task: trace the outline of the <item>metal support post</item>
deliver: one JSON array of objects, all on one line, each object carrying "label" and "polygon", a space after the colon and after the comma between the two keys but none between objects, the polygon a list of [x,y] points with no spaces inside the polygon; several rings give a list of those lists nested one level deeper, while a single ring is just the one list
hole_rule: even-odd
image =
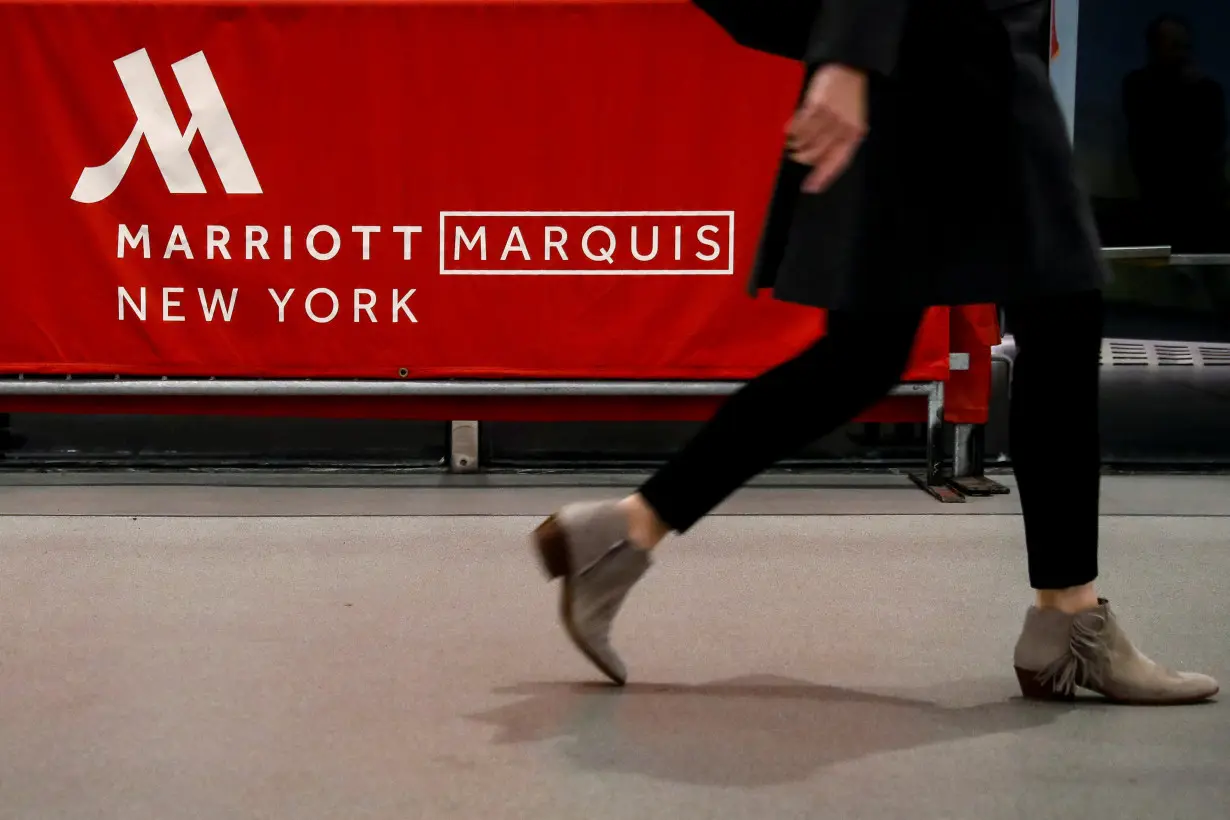
[{"label": "metal support post", "polygon": [[982,471],[981,462],[975,450],[977,446],[975,439],[976,426],[972,424],[955,424],[953,428],[954,439],[953,448],[953,478],[961,478],[980,475]]},{"label": "metal support post", "polygon": [[965,500],[963,496],[948,485],[942,473],[944,418],[944,382],[934,382],[929,384],[926,435],[926,453],[927,471],[923,474],[911,474],[910,478],[918,486],[937,500],[943,503],[961,503]]},{"label": "metal support post", "polygon": [[953,476],[948,482],[954,489],[967,496],[982,497],[1009,494],[1009,488],[984,476],[985,448],[985,429],[984,425],[961,424],[954,427],[954,465]]}]

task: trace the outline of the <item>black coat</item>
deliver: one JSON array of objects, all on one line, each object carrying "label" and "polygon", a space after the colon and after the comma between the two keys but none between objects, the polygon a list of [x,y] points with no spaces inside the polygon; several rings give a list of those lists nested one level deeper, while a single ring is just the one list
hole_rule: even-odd
[{"label": "black coat", "polygon": [[[751,280],[751,291],[770,287],[778,299],[822,308],[853,309],[1002,302],[1100,287],[1106,278],[1099,240],[1087,199],[1076,181],[1071,147],[1063,116],[1049,80],[1049,1],[1043,0],[747,0],[746,8],[762,3],[801,9],[813,25],[792,27],[776,40],[759,29],[751,45],[803,61],[811,70],[830,62],[863,69],[869,74],[869,132],[848,169],[824,193],[809,196],[799,189],[809,169],[783,158]],[[696,0],[702,8],[715,0]]]}]

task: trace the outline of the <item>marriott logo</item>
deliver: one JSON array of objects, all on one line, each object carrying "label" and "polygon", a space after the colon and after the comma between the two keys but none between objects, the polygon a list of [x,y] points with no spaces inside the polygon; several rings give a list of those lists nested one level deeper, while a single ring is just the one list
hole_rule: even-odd
[{"label": "marriott logo", "polygon": [[96,204],[115,192],[126,174],[143,138],[147,143],[169,191],[174,194],[202,194],[206,188],[189,150],[194,138],[199,134],[227,194],[261,194],[262,189],[226,104],[203,52],[193,54],[171,65],[191,115],[185,131],[180,131],[168,99],[146,50],[142,49],[115,60],[114,64],[136,117],[135,125],[126,141],[109,161],[83,170],[70,197],[73,201]]}]

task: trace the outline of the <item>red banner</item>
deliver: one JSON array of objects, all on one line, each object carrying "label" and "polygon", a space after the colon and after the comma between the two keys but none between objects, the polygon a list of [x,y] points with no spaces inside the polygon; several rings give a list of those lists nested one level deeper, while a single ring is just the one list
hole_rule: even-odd
[{"label": "red banner", "polygon": [[949,344],[952,352],[965,354],[968,358],[968,367],[963,370],[954,370],[950,373],[945,392],[945,420],[958,424],[984,424],[988,421],[991,393],[992,347],[1001,341],[997,308],[993,305],[969,305],[951,310]]},{"label": "red banner", "polygon": [[[745,378],[780,360],[814,338],[820,313],[746,297],[744,287],[800,75],[798,66],[739,48],[686,3],[198,3],[10,2],[0,6],[0,109],[0,233],[5,251],[0,321],[0,372],[283,377]],[[948,316],[939,309],[921,334],[910,376],[924,380],[948,373]]]}]

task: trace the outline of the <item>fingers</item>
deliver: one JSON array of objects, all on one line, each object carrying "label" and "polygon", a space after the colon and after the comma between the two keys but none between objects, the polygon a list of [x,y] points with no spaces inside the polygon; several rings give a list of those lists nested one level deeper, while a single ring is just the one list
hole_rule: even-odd
[{"label": "fingers", "polygon": [[812,167],[803,186],[805,192],[818,193],[827,188],[849,165],[866,133],[865,77],[840,66],[830,66],[820,70],[812,79],[801,105],[787,127],[787,152],[792,161]]},{"label": "fingers", "polygon": [[823,104],[818,104],[806,101],[798,109],[788,124],[787,131],[788,145],[792,152],[802,146],[810,143],[823,133],[831,128],[834,123],[830,113]]},{"label": "fingers", "polygon": [[836,145],[849,136],[850,130],[844,127],[840,121],[823,107],[801,111],[788,136],[788,148],[792,159],[800,164],[814,165]]},{"label": "fingers", "polygon": [[857,133],[838,128],[832,128],[818,134],[809,143],[803,144],[793,150],[791,156],[794,161],[804,165],[815,166],[823,163],[825,158],[851,144],[856,144],[859,140]]},{"label": "fingers", "polygon": [[788,135],[788,149],[792,160],[801,164],[811,166],[813,170],[806,179],[802,188],[805,193],[819,193],[826,189],[848,166],[863,138],[863,129],[843,122],[823,109],[800,112]]},{"label": "fingers", "polygon": [[854,155],[860,141],[856,139],[849,139],[834,144],[827,153],[822,156],[814,163],[809,163],[814,167],[802,184],[802,189],[805,193],[818,194],[827,189],[841,174],[848,166]]}]

